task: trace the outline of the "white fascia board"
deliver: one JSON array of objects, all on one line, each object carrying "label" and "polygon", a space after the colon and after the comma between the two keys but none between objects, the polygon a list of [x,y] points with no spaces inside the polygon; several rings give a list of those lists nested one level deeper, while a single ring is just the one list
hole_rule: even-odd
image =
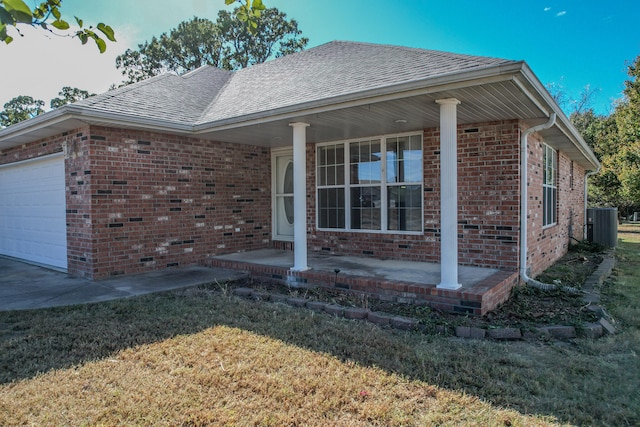
[{"label": "white fascia board", "polygon": [[66,120],[69,117],[64,117],[66,112],[66,106],[45,113],[30,119],[23,121],[0,130],[0,142],[13,137],[20,136],[31,131],[37,130]]},{"label": "white fascia board", "polygon": [[[0,143],[15,138],[27,135],[57,124],[63,124],[74,120],[78,120],[88,124],[95,121],[99,122],[101,126],[127,127],[132,128],[159,131],[166,131],[174,133],[193,134],[193,126],[160,120],[133,116],[122,114],[116,114],[75,105],[70,104],[45,113],[36,117],[16,124],[0,130]],[[67,130],[71,130],[77,126],[70,126]],[[60,130],[55,133],[65,132]],[[5,149],[11,147],[9,144]]]},{"label": "white fascia board", "polygon": [[401,84],[388,86],[294,105],[272,110],[239,116],[212,122],[198,124],[194,126],[194,130],[197,134],[228,130],[246,126],[267,123],[279,120],[284,120],[346,108],[399,99],[473,86],[511,80],[519,73],[524,62],[519,61],[495,66],[491,66],[466,72],[456,72]]}]

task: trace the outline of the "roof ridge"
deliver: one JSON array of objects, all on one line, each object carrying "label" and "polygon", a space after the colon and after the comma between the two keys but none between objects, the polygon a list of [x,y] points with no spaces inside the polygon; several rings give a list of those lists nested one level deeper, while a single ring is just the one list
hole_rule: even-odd
[{"label": "roof ridge", "polygon": [[426,48],[389,44],[383,44],[368,42],[339,41],[338,41],[335,42],[350,44],[355,44],[366,45],[372,47],[383,47],[416,52],[427,52],[444,57],[448,57],[453,56],[469,58],[481,58],[506,61],[514,61],[514,60],[503,58],[490,56],[466,54],[465,53],[451,52],[438,49],[430,49]]},{"label": "roof ridge", "polygon": [[193,124],[199,124],[202,120],[209,112],[215,105],[217,101],[226,88],[230,83],[233,79],[237,72],[233,70],[225,70],[229,72],[228,76],[222,86],[218,88],[215,95],[212,99],[206,106]]},{"label": "roof ridge", "polygon": [[224,73],[231,73],[232,71],[217,67],[213,65],[205,64],[193,70],[191,70],[183,74],[178,76],[184,79],[187,79],[210,70],[215,70],[215,72]]}]

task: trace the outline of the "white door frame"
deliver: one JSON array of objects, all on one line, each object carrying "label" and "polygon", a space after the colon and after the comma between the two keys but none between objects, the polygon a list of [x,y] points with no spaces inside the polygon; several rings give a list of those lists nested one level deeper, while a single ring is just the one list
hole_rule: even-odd
[{"label": "white door frame", "polygon": [[293,162],[293,151],[291,147],[283,147],[285,148],[272,149],[271,154],[271,163],[272,193],[271,197],[272,203],[272,240],[277,241],[294,241],[293,226],[292,227],[290,235],[283,235],[279,233],[278,226],[278,216],[280,213],[278,210],[278,195],[277,193],[278,181],[277,158],[286,156],[291,158]]}]

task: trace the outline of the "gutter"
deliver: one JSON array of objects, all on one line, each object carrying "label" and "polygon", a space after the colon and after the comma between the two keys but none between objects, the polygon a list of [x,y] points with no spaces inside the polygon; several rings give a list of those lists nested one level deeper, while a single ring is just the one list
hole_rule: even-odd
[{"label": "gutter", "polygon": [[102,110],[95,110],[85,107],[71,104],[49,111],[34,118],[15,124],[4,129],[0,129],[0,143],[11,138],[20,137],[30,132],[37,131],[72,120],[78,120],[87,124],[96,123],[100,125],[112,126],[132,127],[173,133],[190,134],[194,131],[192,126],[163,120],[140,117],[134,117],[122,114],[112,113]]},{"label": "gutter", "polygon": [[550,128],[556,123],[556,113],[552,112],[547,122],[543,124],[529,128],[523,131],[521,135],[521,163],[520,168],[521,172],[520,177],[520,198],[521,196],[520,210],[520,277],[527,285],[546,290],[552,290],[557,288],[557,285],[542,283],[528,276],[527,271],[527,264],[528,218],[528,152],[527,141],[529,134]]}]

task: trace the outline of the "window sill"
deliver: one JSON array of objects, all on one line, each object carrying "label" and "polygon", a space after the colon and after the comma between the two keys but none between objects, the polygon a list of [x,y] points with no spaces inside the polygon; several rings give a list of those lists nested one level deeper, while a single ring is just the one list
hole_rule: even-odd
[{"label": "window sill", "polygon": [[353,230],[330,228],[316,228],[317,231],[326,232],[350,233],[365,234],[395,235],[412,235],[419,236],[424,234],[424,231],[407,231],[389,230],[385,231],[379,230],[351,229]]}]

